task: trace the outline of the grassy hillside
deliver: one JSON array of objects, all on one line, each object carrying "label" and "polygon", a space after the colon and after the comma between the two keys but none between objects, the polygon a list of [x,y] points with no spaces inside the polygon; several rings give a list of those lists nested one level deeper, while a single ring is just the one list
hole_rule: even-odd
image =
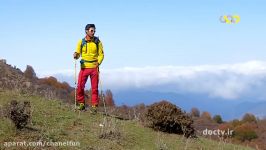
[{"label": "grassy hillside", "polygon": [[[151,129],[143,127],[142,125],[135,121],[124,121],[109,117],[104,117],[102,114],[92,115],[88,112],[74,112],[73,107],[56,100],[47,100],[40,97],[31,97],[23,96],[10,92],[0,92],[0,106],[1,110],[12,100],[24,101],[27,100],[31,102],[32,116],[31,123],[25,128],[21,130],[17,130],[13,123],[9,119],[5,118],[1,115],[0,122],[0,149],[70,149],[116,149],[114,150],[123,149],[135,149],[139,150],[142,149],[146,150],[161,149],[186,149],[190,150],[201,149],[221,149],[226,150],[235,149],[250,149],[241,146],[214,141],[203,138],[193,139],[187,139],[182,136],[174,134],[168,134],[160,132],[156,132]],[[20,144],[25,141],[26,144],[30,144],[30,142],[41,142],[45,145],[39,146],[13,146],[7,147],[7,144],[13,144],[9,142],[22,142],[15,144]],[[79,142],[79,146],[56,146],[57,143],[68,142],[66,141]],[[48,146],[47,142],[52,141],[49,145],[55,144],[53,146]],[[2,114],[5,112],[1,111]]]}]

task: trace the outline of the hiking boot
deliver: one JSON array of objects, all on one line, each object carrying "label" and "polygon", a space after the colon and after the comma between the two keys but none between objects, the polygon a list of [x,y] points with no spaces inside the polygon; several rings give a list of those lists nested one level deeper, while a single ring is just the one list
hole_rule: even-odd
[{"label": "hiking boot", "polygon": [[85,110],[85,104],[84,103],[80,103],[79,106],[78,110],[81,110],[79,111]]},{"label": "hiking boot", "polygon": [[95,115],[97,112],[97,106],[93,105],[90,110],[91,114]]}]

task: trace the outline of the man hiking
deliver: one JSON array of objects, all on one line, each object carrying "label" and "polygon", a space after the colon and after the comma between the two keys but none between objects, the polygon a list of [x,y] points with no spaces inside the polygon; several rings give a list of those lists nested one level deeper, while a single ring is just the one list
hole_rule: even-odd
[{"label": "man hiking", "polygon": [[76,50],[73,55],[75,60],[81,57],[80,63],[81,67],[81,69],[79,73],[77,91],[77,100],[79,103],[79,110],[85,110],[85,92],[84,92],[86,81],[87,83],[88,76],[90,76],[91,86],[91,110],[94,115],[97,111],[97,108],[99,103],[98,94],[99,70],[99,66],[102,62],[104,58],[103,46],[99,38],[94,36],[96,28],[94,24],[87,24],[85,28],[85,31],[86,35],[83,39],[79,40],[77,45]]}]

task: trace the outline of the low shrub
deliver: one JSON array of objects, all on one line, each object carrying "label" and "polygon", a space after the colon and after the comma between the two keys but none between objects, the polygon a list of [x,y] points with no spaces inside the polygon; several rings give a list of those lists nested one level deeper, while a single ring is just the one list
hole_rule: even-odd
[{"label": "low shrub", "polygon": [[145,115],[146,119],[146,124],[147,126],[152,128],[155,130],[163,131],[164,132],[182,134],[186,137],[195,137],[195,131],[193,127],[192,128],[193,121],[191,117],[181,110],[181,109],[167,101],[160,101],[162,102],[155,103],[149,106]]}]

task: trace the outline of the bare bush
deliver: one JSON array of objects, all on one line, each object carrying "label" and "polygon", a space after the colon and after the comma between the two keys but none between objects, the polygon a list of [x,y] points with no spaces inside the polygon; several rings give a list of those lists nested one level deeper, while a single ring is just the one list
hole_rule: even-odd
[{"label": "bare bush", "polygon": [[193,120],[188,115],[179,108],[169,102],[165,101],[160,101],[162,102],[155,103],[148,107],[146,114],[146,116],[147,126],[160,131],[171,133],[183,134],[186,137],[195,137],[195,131],[193,127],[192,128]]},{"label": "bare bush", "polygon": [[20,103],[15,100],[12,100],[9,105],[8,104],[6,108],[6,112],[5,116],[10,119],[12,120],[12,121],[15,125],[17,129],[21,129],[25,127],[28,123],[31,117],[31,106],[29,101],[25,101]]},{"label": "bare bush", "polygon": [[122,139],[122,136],[119,125],[118,124],[117,120],[116,120],[113,118],[106,118],[105,122],[102,124],[99,125],[103,128],[101,128],[101,132],[99,136],[100,139],[108,139],[113,141],[116,140],[118,141]]}]

